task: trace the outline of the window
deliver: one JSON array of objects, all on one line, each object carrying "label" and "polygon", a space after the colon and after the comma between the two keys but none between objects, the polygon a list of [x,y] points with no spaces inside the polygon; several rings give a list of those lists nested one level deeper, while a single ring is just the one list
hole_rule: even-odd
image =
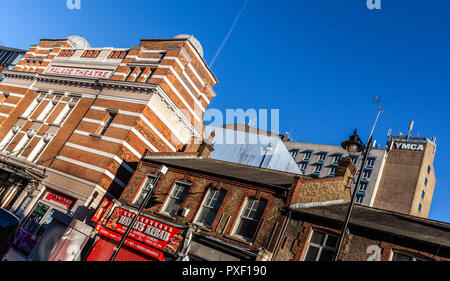
[{"label": "window", "polygon": [[320,165],[316,165],[314,169],[314,173],[320,173],[322,168],[322,166]]},{"label": "window", "polygon": [[313,230],[310,239],[306,253],[304,259],[306,261],[330,261],[333,259],[336,249],[336,245],[338,240],[337,236],[323,232],[318,232],[320,231]]},{"label": "window", "polygon": [[359,189],[360,192],[366,192],[368,185],[368,183],[361,183]]},{"label": "window", "polygon": [[173,217],[176,216],[176,215],[180,208],[181,204],[186,196],[188,191],[189,187],[190,186],[178,183],[175,183],[175,185],[173,189],[162,210],[162,214],[163,213],[167,214]]},{"label": "window", "polygon": [[222,203],[225,196],[226,192],[225,190],[210,189],[207,194],[200,209],[196,218],[195,217],[195,222],[207,228],[211,228],[213,222],[217,214],[219,208]]},{"label": "window", "polygon": [[311,157],[312,152],[311,154],[311,152],[307,152],[304,154],[304,158],[302,159],[307,160],[309,160]]},{"label": "window", "polygon": [[424,182],[425,186],[427,186],[428,180],[426,177]]},{"label": "window", "polygon": [[300,166],[300,170],[305,171],[307,167],[307,163],[301,163]]},{"label": "window", "polygon": [[338,168],[334,167],[331,167],[329,171],[329,175],[334,175],[336,173],[336,169]]},{"label": "window", "polygon": [[418,211],[421,212],[422,206],[421,202],[420,204],[419,202]]},{"label": "window", "polygon": [[355,164],[353,165],[357,165],[358,160],[358,156],[350,156],[352,157],[352,162]]},{"label": "window", "polygon": [[366,165],[366,166],[371,167],[373,167],[375,163],[375,159],[368,159]]},{"label": "window", "polygon": [[319,161],[324,161],[326,157],[326,154],[324,153],[323,153],[319,154],[318,162]]},{"label": "window", "polygon": [[364,196],[362,195],[357,195],[355,199],[355,203],[362,204],[364,199]]},{"label": "window", "polygon": [[117,113],[113,112],[109,112],[109,115],[103,127],[98,134],[100,135],[104,135],[104,134],[111,124]]},{"label": "window", "polygon": [[264,211],[267,201],[265,200],[259,200],[252,198],[247,198],[245,205],[241,213],[237,223],[237,226],[234,232],[235,235],[243,239],[250,241],[252,240],[258,226],[260,220]]},{"label": "window", "polygon": [[425,191],[422,191],[421,198],[424,199],[425,193]]},{"label": "window", "polygon": [[392,257],[391,261],[428,261],[432,259],[430,259],[411,255],[397,252],[394,251]]},{"label": "window", "polygon": [[428,174],[430,174],[431,168],[432,167],[428,166],[427,171]]},{"label": "window", "polygon": [[365,170],[363,173],[363,178],[368,179],[370,178],[372,172],[368,170]]},{"label": "window", "polygon": [[340,155],[336,156],[335,155],[333,163],[338,163],[339,160],[342,159],[342,156]]},{"label": "window", "polygon": [[139,206],[144,202],[145,198],[149,192],[153,189],[154,186],[153,185],[155,177],[150,175],[147,175],[147,177],[143,185],[140,189],[138,194],[135,198],[133,204],[137,206]]},{"label": "window", "polygon": [[300,150],[292,150],[291,153],[292,157],[295,158],[296,158],[299,151]]}]

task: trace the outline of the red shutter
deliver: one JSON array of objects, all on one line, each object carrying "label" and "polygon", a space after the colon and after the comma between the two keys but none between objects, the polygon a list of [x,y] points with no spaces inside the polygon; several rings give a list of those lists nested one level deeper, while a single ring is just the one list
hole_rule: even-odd
[{"label": "red shutter", "polygon": [[152,261],[156,260],[148,256],[126,246],[123,246],[119,251],[114,261]]},{"label": "red shutter", "polygon": [[[114,247],[116,247],[117,243],[111,239],[104,237],[100,237],[93,248],[86,261],[109,261],[112,256],[114,252]],[[124,245],[123,245],[116,257],[113,261],[155,261],[156,259],[151,258],[151,257],[139,252]]]},{"label": "red shutter", "polygon": [[109,260],[112,256],[114,252],[115,243],[113,243],[111,239],[105,238],[100,237],[93,248],[93,249],[86,260],[87,261],[109,261]]}]

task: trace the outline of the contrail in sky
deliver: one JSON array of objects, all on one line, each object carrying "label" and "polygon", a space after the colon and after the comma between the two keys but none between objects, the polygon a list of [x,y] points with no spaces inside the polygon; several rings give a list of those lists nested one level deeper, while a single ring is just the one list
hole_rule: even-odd
[{"label": "contrail in sky", "polygon": [[229,38],[240,17],[242,13],[247,5],[249,0],[246,0],[244,4],[234,21],[231,27],[226,36],[221,44],[219,48],[215,54],[209,66],[211,67],[214,63],[221,51],[225,44]]}]

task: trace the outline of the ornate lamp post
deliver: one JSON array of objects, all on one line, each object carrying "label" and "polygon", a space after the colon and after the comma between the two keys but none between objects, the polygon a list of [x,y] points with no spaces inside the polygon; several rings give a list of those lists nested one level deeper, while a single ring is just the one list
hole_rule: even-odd
[{"label": "ornate lamp post", "polygon": [[349,139],[342,142],[341,146],[351,154],[359,153],[359,152],[363,151],[362,156],[363,160],[360,167],[357,178],[354,191],[352,195],[343,225],[341,230],[334,259],[334,261],[337,261],[339,256],[343,240],[346,234],[350,234],[348,227],[349,222],[351,214],[354,204],[356,196],[359,190],[360,182],[367,159],[370,151],[372,147],[372,135],[377,122],[381,112],[385,114],[378,97],[375,97],[374,100],[378,105],[378,112],[367,142],[365,146],[357,134],[357,130],[355,129],[352,136],[349,137]]},{"label": "ornate lamp post", "polygon": [[365,146],[357,134],[356,128],[353,133],[349,138],[349,139],[342,142],[341,146],[351,154],[359,153],[363,150],[361,167],[358,174],[356,183],[354,191],[351,198],[343,226],[342,227],[337,246],[336,255],[335,253],[334,261],[338,260],[339,255],[342,244],[344,238],[347,233],[349,234],[348,225],[352,210],[354,205],[355,199],[359,189],[360,182],[362,175],[372,144],[372,136],[370,136]]}]

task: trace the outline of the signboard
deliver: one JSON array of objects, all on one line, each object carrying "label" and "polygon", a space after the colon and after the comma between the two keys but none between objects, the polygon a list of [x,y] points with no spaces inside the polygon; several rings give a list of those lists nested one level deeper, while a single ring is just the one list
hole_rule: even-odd
[{"label": "signboard", "polygon": [[[183,240],[184,230],[161,222],[145,215],[140,215],[133,226],[133,227],[128,236],[130,238],[134,241],[141,242],[135,245],[136,246],[140,245],[149,246],[166,253],[175,254],[178,250]],[[135,215],[135,213],[122,208],[116,207],[107,222],[105,227],[121,234],[125,233],[132,220]],[[130,244],[129,246],[138,250],[142,251]]]},{"label": "signboard", "polygon": [[52,66],[45,72],[48,74],[54,74],[72,76],[84,78],[97,78],[108,79],[112,76],[113,72],[114,71],[108,70],[94,69],[76,68],[68,67]]},{"label": "signboard", "polygon": [[106,212],[113,203],[114,202],[112,202],[106,198],[104,198],[98,208],[91,220],[95,222],[101,223],[101,219]]},{"label": "signboard", "polygon": [[421,144],[402,143],[396,143],[398,142],[394,143],[396,149],[410,150],[415,151],[422,151],[424,150],[424,146]]},{"label": "signboard", "polygon": [[53,201],[63,205],[67,208],[70,209],[72,206],[74,202],[74,200],[70,199],[58,194],[51,192],[49,192],[46,197],[47,200]]}]

